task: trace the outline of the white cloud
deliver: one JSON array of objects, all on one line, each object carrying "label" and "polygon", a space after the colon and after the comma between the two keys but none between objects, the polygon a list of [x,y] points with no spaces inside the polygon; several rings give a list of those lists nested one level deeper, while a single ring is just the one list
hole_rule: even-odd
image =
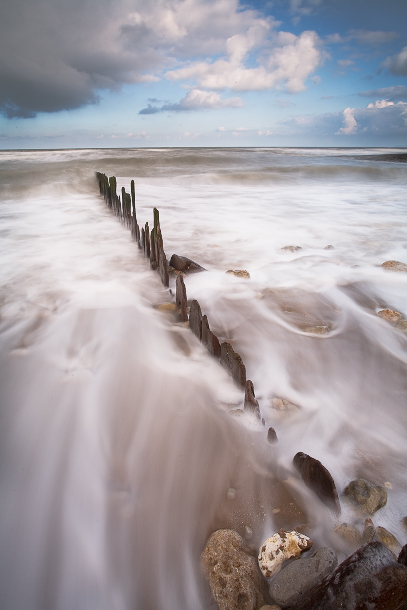
[{"label": "white cloud", "polygon": [[168,71],[165,76],[170,80],[182,80],[197,81],[200,87],[216,90],[227,88],[238,91],[247,91],[285,88],[289,93],[296,93],[305,90],[305,81],[323,61],[324,55],[320,48],[320,40],[315,32],[307,31],[298,36],[287,32],[279,32],[272,37],[271,48],[263,54],[262,63],[259,67],[253,68],[246,67],[244,62],[248,57],[249,52],[259,41],[258,35],[265,37],[265,30],[260,28],[256,33],[251,29],[246,36],[241,35],[228,39],[226,46],[228,57],[218,59],[213,62],[208,61],[194,62],[185,67]]},{"label": "white cloud", "polygon": [[383,67],[386,67],[394,74],[405,76],[407,76],[407,45],[397,54],[391,57],[388,57],[382,64]]},{"label": "white cloud", "polygon": [[344,122],[344,126],[334,133],[338,135],[347,135],[354,134],[357,129],[357,122],[354,115],[356,109],[348,107],[343,112]]},{"label": "white cloud", "polygon": [[192,89],[177,103],[167,103],[159,107],[151,104],[139,111],[139,114],[156,114],[161,112],[172,111],[178,112],[195,110],[208,109],[233,108],[240,108],[243,104],[242,99],[238,97],[223,99],[221,98],[219,93],[197,89]]},{"label": "white cloud", "polygon": [[389,106],[393,106],[394,104],[394,102],[383,99],[384,100],[379,101],[378,99],[376,102],[368,104],[367,108],[385,108]]}]

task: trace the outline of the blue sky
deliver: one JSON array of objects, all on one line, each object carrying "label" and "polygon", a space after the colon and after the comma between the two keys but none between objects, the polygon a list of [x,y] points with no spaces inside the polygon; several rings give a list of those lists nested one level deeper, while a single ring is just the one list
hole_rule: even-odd
[{"label": "blue sky", "polygon": [[407,146],[407,1],[401,0],[277,0],[240,3],[234,0],[43,0],[16,0],[3,5],[0,26],[0,148],[41,148],[179,146]]}]

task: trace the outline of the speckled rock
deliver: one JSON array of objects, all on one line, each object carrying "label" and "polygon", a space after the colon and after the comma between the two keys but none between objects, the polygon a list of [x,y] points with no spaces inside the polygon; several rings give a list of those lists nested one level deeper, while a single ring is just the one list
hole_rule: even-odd
[{"label": "speckled rock", "polygon": [[305,557],[291,563],[279,572],[272,581],[269,588],[269,592],[272,599],[283,608],[290,606],[297,601],[309,591],[320,584],[326,576],[330,574],[337,566],[337,556],[334,550],[328,547],[319,548],[311,557]]},{"label": "speckled rock", "polygon": [[385,262],[380,266],[384,268],[384,269],[392,271],[407,272],[407,264],[402,263],[398,261],[390,260]]},{"label": "speckled rock", "polygon": [[258,559],[260,569],[263,575],[267,578],[273,576],[279,572],[284,562],[288,559],[294,557],[298,557],[304,550],[308,550],[312,545],[311,539],[295,530],[290,532],[281,529],[281,530],[266,540],[260,548]]},{"label": "speckled rock", "polygon": [[376,533],[375,538],[383,544],[394,554],[397,559],[402,549],[401,545],[394,535],[385,528],[380,526],[376,527]]},{"label": "speckled rock", "polygon": [[333,510],[336,514],[340,514],[341,510],[334,480],[328,470],[324,467],[320,461],[304,453],[300,452],[294,456],[293,463],[301,475],[304,482],[320,499],[323,503]]},{"label": "speckled rock", "polygon": [[393,325],[397,325],[400,321],[402,317],[402,315],[398,312],[394,310],[388,309],[384,309],[377,312],[377,315],[388,322]]},{"label": "speckled rock", "polygon": [[329,327],[327,326],[312,326],[314,327],[309,327],[305,328],[305,332],[310,333],[321,335],[324,335],[328,333],[329,331]]},{"label": "speckled rock", "polygon": [[336,568],[332,575],[297,603],[291,606],[289,610],[400,610],[407,599],[407,567],[397,562],[391,552],[379,542],[372,542],[361,547]]},{"label": "speckled rock", "polygon": [[298,251],[302,249],[300,246],[296,246],[290,245],[291,246],[286,246],[281,248],[281,250],[286,251],[294,252]]},{"label": "speckled rock", "polygon": [[244,270],[230,270],[226,271],[227,274],[231,274],[237,277],[241,278],[250,279],[250,275],[248,271]]},{"label": "speckled rock", "polygon": [[358,504],[363,510],[369,514],[373,514],[387,504],[387,492],[385,488],[381,486],[376,486],[364,479],[358,479],[351,482],[344,490],[344,494]]},{"label": "speckled rock", "polygon": [[355,546],[359,546],[361,542],[361,537],[360,533],[354,525],[346,523],[342,523],[334,529],[334,532],[344,540],[349,543]]},{"label": "speckled rock", "polygon": [[259,610],[264,603],[264,599],[261,588],[262,586],[260,573],[254,557],[246,553],[243,547],[243,540],[239,534],[232,530],[218,530],[211,535],[201,556],[201,563],[205,576],[208,578],[212,594],[220,610]]}]

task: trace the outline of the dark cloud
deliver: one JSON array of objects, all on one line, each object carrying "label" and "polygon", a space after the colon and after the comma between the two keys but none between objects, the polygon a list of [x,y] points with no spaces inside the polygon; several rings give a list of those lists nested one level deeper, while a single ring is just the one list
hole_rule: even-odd
[{"label": "dark cloud", "polygon": [[393,101],[406,100],[407,98],[407,86],[397,85],[394,86],[359,92],[359,96],[363,97],[367,97],[377,99],[385,99]]},{"label": "dark cloud", "polygon": [[407,46],[401,50],[401,52],[391,57],[389,57],[383,62],[382,66],[388,68],[390,72],[394,74],[403,76],[407,76]]}]

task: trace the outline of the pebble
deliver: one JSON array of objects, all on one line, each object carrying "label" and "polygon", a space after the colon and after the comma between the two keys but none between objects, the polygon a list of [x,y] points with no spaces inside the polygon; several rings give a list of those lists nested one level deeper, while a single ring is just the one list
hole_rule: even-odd
[{"label": "pebble", "polygon": [[384,486],[376,486],[364,479],[358,479],[351,482],[345,489],[344,494],[350,498],[360,506],[363,510],[372,515],[381,508],[387,504],[387,492]]},{"label": "pebble", "polygon": [[334,550],[328,547],[322,547],[315,552],[312,556],[300,559],[289,564],[277,574],[270,584],[269,591],[272,600],[284,608],[293,604],[303,596],[307,594],[309,590],[319,585],[327,575],[328,575],[336,568],[338,563],[337,556]]},{"label": "pebble", "polygon": [[279,572],[284,562],[288,559],[294,557],[298,557],[304,550],[308,550],[312,545],[311,539],[306,536],[295,531],[288,532],[282,529],[266,540],[262,545],[259,550],[258,560],[260,569],[263,575],[267,578],[273,576]]},{"label": "pebble", "polygon": [[218,530],[211,535],[201,556],[201,564],[205,575],[208,579],[212,594],[220,610],[230,610],[234,609],[245,610],[256,610],[264,604],[264,598],[262,592],[261,576],[254,557],[245,552],[243,545],[243,540],[239,534],[232,530]]},{"label": "pebble", "polygon": [[385,309],[378,311],[377,315],[380,317],[393,325],[397,325],[400,321],[402,317],[402,315],[398,312],[394,310],[388,309]]},{"label": "pebble", "polygon": [[250,279],[250,275],[248,271],[244,270],[229,270],[225,272],[228,274],[232,274],[237,277],[248,279]]}]

